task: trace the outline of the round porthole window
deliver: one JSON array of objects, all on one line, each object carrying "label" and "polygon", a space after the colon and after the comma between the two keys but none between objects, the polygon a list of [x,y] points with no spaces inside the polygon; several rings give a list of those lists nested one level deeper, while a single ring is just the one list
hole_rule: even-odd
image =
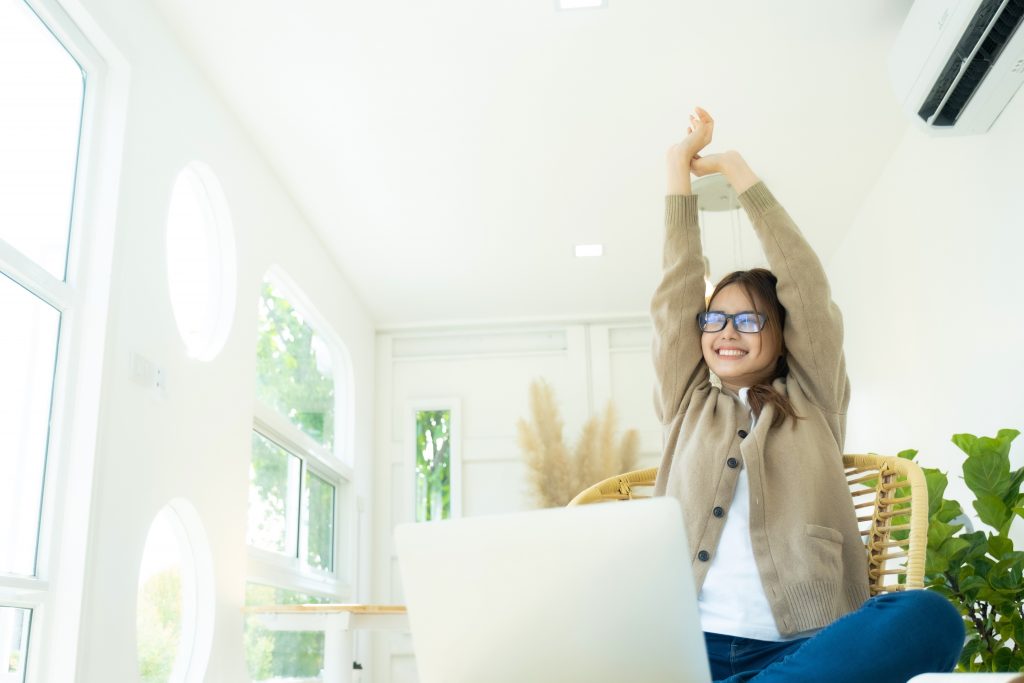
[{"label": "round porthole window", "polygon": [[167,219],[167,260],[169,291],[174,316],[189,355],[200,360],[211,360],[222,348],[230,328],[234,312],[236,271],[233,232],[227,204],[219,183],[211,170],[201,162],[191,162],[179,172],[172,190]]},{"label": "round porthole window", "polygon": [[150,526],[140,566],[136,614],[137,651],[140,677],[143,683],[185,683],[202,680],[208,659],[212,637],[213,600],[212,589],[212,571],[205,536],[193,507],[185,501],[177,500],[161,509]]}]

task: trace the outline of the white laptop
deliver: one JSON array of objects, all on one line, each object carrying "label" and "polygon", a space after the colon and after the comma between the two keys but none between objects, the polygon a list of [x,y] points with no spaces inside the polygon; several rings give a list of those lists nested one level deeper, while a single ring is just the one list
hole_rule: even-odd
[{"label": "white laptop", "polygon": [[626,680],[647,683],[707,683],[711,682],[680,508],[675,498],[661,498],[400,526],[396,530],[396,543],[420,683],[621,683]]}]

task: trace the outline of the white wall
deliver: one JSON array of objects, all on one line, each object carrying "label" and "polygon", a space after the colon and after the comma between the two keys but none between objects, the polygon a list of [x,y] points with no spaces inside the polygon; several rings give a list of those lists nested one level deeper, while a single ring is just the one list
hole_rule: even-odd
[{"label": "white wall", "polygon": [[[290,275],[349,349],[354,373],[354,446],[358,494],[370,501],[374,348],[373,325],[365,310],[279,182],[217,97],[172,40],[149,4],[114,0],[85,0],[84,6],[123,53],[131,69],[115,241],[107,341],[76,680],[89,683],[137,681],[135,634],[138,568],[147,531],[157,511],[172,498],[185,498],[197,509],[208,538],[214,571],[215,613],[212,653],[204,680],[223,682],[245,681],[242,608],[246,575],[246,515],[254,385],[257,300],[261,278],[274,263]],[[232,328],[222,352],[209,363],[189,359],[175,325],[167,291],[164,220],[172,183],[178,170],[193,158],[205,162],[218,175],[231,210],[237,248],[237,299]],[[130,380],[128,358],[135,352],[164,369],[167,387],[165,398]],[[52,652],[45,656],[47,671],[67,673],[72,663]],[[44,680],[71,680],[70,675],[44,676]],[[363,577],[369,570],[369,552],[364,552]],[[369,545],[369,522],[361,535]],[[350,600],[367,599],[368,590]]]},{"label": "white wall", "polygon": [[[528,417],[528,388],[533,379],[542,378],[552,385],[563,420],[566,443],[574,445],[585,420],[612,400],[618,412],[620,434],[628,428],[640,431],[640,467],[657,466],[661,456],[661,434],[652,403],[653,370],[650,358],[650,326],[645,316],[632,319],[471,327],[381,333],[377,341],[378,383],[376,429],[378,449],[375,516],[378,522],[374,559],[378,570],[376,602],[401,605],[403,599],[391,535],[394,525],[412,520],[414,447],[412,439],[413,415],[409,406],[432,400],[458,402],[460,419],[453,424],[461,461],[462,485],[458,495],[463,517],[526,510],[535,507],[528,485],[527,472],[516,439],[516,421]],[[375,682],[405,683],[416,680],[411,642],[407,634],[378,637],[374,658]]]},{"label": "white wall", "polygon": [[[919,449],[918,463],[948,471],[951,481],[947,496],[957,497],[971,514],[971,494],[959,479],[963,454],[949,441],[954,432],[993,436],[1000,427],[1024,430],[1024,332],[1022,271],[1024,198],[1024,95],[1018,93],[987,135],[936,139],[911,128],[902,139],[829,268],[834,294],[845,313],[847,354],[853,390],[846,451],[892,453],[907,448]],[[1024,465],[1024,436],[1010,452],[1013,467]],[[841,192],[825,183],[809,191]]]}]

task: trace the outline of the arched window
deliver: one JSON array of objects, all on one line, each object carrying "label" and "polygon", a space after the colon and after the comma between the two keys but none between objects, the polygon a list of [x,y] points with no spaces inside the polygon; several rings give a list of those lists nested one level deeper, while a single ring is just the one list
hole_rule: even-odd
[{"label": "arched window", "polygon": [[[281,271],[272,271],[261,284],[256,355],[256,409],[251,445],[249,504],[247,541],[250,548],[250,571],[246,594],[248,604],[265,604],[268,597],[279,603],[345,599],[350,595],[355,560],[353,547],[355,511],[351,464],[351,372],[347,351],[297,287]],[[250,675],[255,682],[276,677],[315,676],[323,662],[323,634],[267,631],[250,619],[247,624],[246,641]]]},{"label": "arched window", "polygon": [[335,359],[324,337],[314,329],[306,315],[292,302],[298,297],[288,292],[287,286],[266,278],[262,284],[259,306],[259,325],[257,345],[257,400],[288,419],[291,424],[329,451],[333,451],[336,428],[336,384]]}]

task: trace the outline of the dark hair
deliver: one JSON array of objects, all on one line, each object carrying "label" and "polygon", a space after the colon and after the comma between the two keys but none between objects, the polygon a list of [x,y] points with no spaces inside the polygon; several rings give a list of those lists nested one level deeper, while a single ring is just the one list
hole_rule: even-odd
[{"label": "dark hair", "polygon": [[[761,334],[773,334],[778,341],[781,352],[774,371],[767,383],[755,385],[749,388],[747,395],[753,414],[759,417],[764,406],[770,403],[776,405],[776,412],[772,421],[772,426],[777,426],[783,423],[786,418],[802,419],[795,411],[790,401],[771,386],[773,380],[787,375],[789,370],[783,333],[786,317],[786,310],[779,300],[776,290],[777,277],[767,269],[756,268],[751,270],[735,271],[722,278],[707,301],[708,305],[726,286],[737,285],[742,288],[754,306],[755,312],[764,314],[767,320]],[[759,310],[759,305],[763,305],[765,310]]]}]

